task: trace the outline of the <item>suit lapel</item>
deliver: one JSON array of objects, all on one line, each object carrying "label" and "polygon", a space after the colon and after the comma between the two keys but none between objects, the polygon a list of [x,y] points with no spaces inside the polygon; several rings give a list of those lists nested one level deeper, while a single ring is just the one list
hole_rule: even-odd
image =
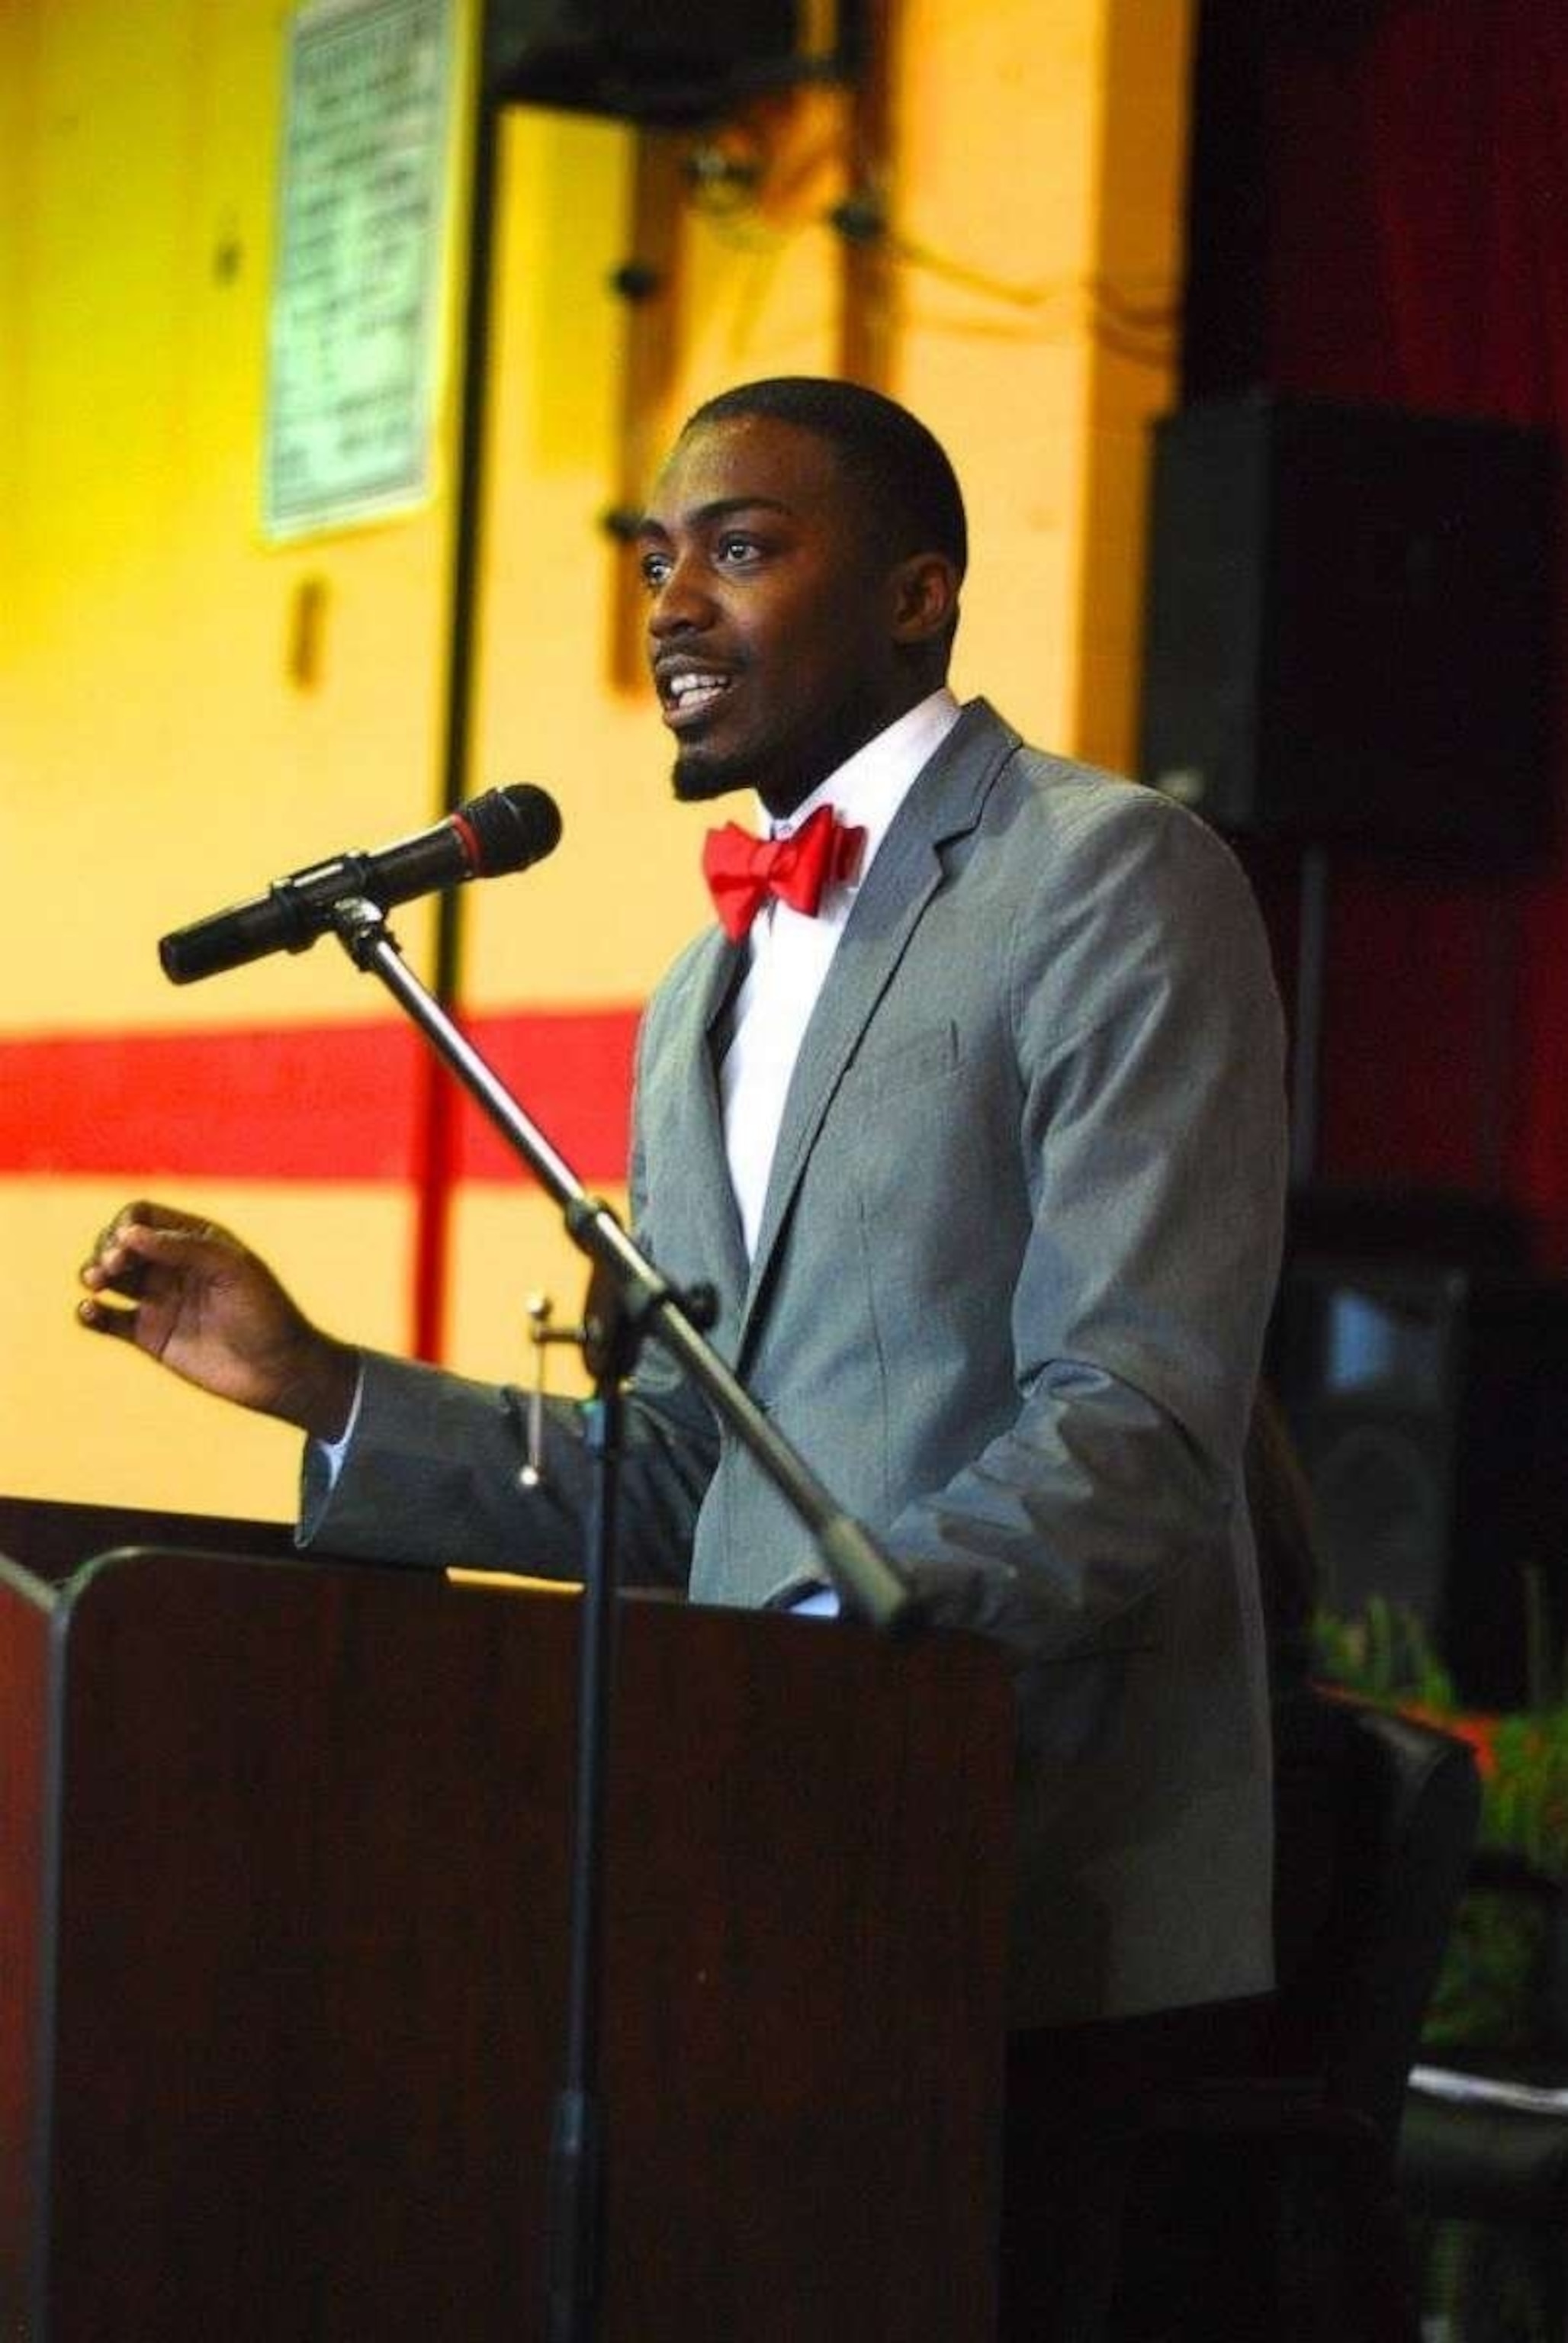
[{"label": "suit lapel", "polygon": [[878,1002],[895,973],[928,904],[943,879],[940,847],[974,826],[996,769],[1019,740],[981,701],[971,705],[913,786],[890,829],[854,907],[804,1037],[788,1094],[749,1282],[740,1332],[741,1350],[753,1331],[772,1261],[821,1122]]},{"label": "suit lapel", "polygon": [[679,1162],[685,1223],[702,1232],[702,1247],[709,1255],[700,1272],[716,1282],[721,1293],[733,1299],[743,1294],[749,1276],[744,1238],[725,1152],[718,1071],[732,998],[745,970],[745,955],[716,929],[701,948],[682,1015],[685,1032],[671,1051],[671,1063],[694,1070],[695,1079],[681,1083],[673,1095],[679,1125],[671,1159]]}]

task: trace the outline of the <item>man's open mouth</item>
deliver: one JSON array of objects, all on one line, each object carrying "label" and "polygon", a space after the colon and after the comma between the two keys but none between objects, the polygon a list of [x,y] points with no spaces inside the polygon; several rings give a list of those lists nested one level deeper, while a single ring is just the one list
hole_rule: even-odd
[{"label": "man's open mouth", "polygon": [[692,669],[667,674],[659,679],[659,692],[667,716],[672,719],[693,718],[713,706],[729,689],[730,677],[716,670]]}]

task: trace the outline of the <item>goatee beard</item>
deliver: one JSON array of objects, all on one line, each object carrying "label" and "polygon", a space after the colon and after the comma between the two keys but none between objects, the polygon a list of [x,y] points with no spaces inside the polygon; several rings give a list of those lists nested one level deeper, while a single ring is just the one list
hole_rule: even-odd
[{"label": "goatee beard", "polygon": [[722,762],[709,764],[685,754],[678,754],[671,769],[670,779],[673,797],[679,803],[703,803],[747,786],[744,775],[727,768]]}]

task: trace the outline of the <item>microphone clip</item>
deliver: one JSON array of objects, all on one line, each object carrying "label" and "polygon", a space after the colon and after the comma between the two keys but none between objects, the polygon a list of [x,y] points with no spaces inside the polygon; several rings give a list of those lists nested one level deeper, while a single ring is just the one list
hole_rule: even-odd
[{"label": "microphone clip", "polygon": [[386,910],[373,900],[374,876],[367,854],[355,852],[270,883],[266,899],[275,908],[280,930],[280,949],[294,955],[308,950],[328,928],[342,933],[357,910],[383,920]]},{"label": "microphone clip", "polygon": [[529,1340],[534,1348],[535,1364],[528,1401],[526,1460],[518,1475],[519,1486],[528,1491],[544,1486],[544,1431],[546,1399],[546,1353],[548,1345],[568,1343],[580,1348],[587,1335],[584,1326],[557,1327],[551,1324],[554,1304],[550,1296],[537,1293],[529,1297],[527,1306]]},{"label": "microphone clip", "polygon": [[[309,926],[299,940],[284,946],[290,952],[306,950],[327,928],[332,930],[357,968],[363,973],[372,972],[377,954],[384,949],[401,956],[402,947],[388,922],[387,910],[365,893],[350,892],[309,917]],[[269,891],[274,897],[285,895],[296,881],[277,881]],[[286,905],[286,916],[299,918],[303,925],[307,916],[296,904]]]}]

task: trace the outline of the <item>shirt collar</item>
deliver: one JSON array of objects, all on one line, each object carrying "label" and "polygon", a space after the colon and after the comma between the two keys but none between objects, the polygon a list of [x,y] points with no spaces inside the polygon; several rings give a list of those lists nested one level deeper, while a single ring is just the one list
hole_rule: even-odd
[{"label": "shirt collar", "polygon": [[787,817],[773,819],[759,805],[759,821],[772,837],[788,837],[822,804],[831,805],[844,823],[864,829],[867,837],[855,884],[860,884],[909,789],[959,719],[960,705],[949,689],[943,686],[906,711],[857,751],[822,782]]}]

